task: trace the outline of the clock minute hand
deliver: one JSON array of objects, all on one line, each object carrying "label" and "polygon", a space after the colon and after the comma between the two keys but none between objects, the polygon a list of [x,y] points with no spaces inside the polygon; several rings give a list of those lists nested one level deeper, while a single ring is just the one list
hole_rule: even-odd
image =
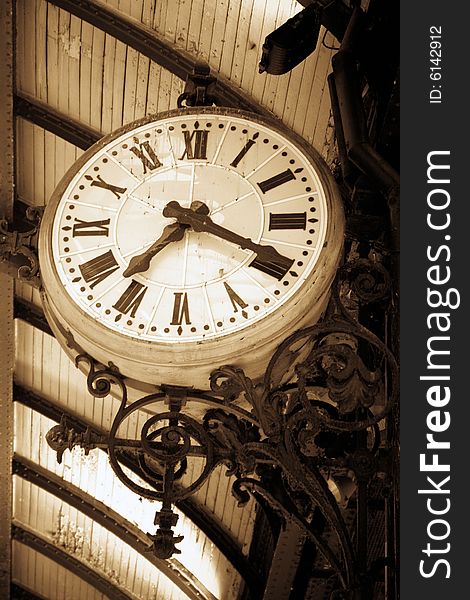
[{"label": "clock minute hand", "polygon": [[123,277],[130,277],[134,274],[147,271],[150,266],[150,263],[153,257],[171,243],[182,240],[184,236],[185,231],[188,227],[188,225],[177,223],[171,223],[164,228],[161,235],[147,250],[140,254],[132,257],[127,268],[123,273]]},{"label": "clock minute hand", "polygon": [[[229,242],[233,243],[244,249],[251,250],[256,253],[258,259],[267,265],[277,266],[282,269],[283,275],[292,265],[294,260],[280,254],[274,247],[255,243],[250,238],[245,238],[213,222],[208,215],[198,213],[190,208],[184,208],[176,201],[172,201],[167,204],[163,210],[164,217],[172,217],[176,218],[178,223],[191,226],[194,231],[210,233]],[[278,268],[277,273],[280,272]]]}]

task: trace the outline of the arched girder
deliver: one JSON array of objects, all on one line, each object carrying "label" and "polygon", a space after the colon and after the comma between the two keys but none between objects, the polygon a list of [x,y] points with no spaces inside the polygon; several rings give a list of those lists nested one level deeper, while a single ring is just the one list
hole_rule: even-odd
[{"label": "arched girder", "polygon": [[[110,7],[94,0],[47,0],[52,4],[59,7],[98,28],[136,50],[172,73],[181,79],[186,80],[187,76],[192,74],[197,62],[191,55],[165,40],[154,30]],[[271,114],[266,109],[262,107],[255,101],[247,97],[233,86],[219,77],[215,85],[214,94],[224,106],[235,107],[261,114]]]},{"label": "arched girder", "polygon": [[17,92],[14,96],[14,114],[23,118],[58,136],[83,150],[87,149],[101,138],[103,134],[89,126],[76,120],[65,114],[59,112],[46,103],[21,93]]},{"label": "arched girder", "polygon": [[[186,516],[202,531],[227,559],[242,577],[254,597],[259,593],[261,584],[256,569],[241,552],[237,543],[201,504],[190,498],[175,503],[178,509]],[[14,383],[13,394],[14,400],[20,402],[50,419],[59,423],[62,415],[66,416],[68,422],[78,432],[84,432],[88,426],[95,432],[102,435],[104,431],[71,413],[67,413],[64,408],[55,404],[46,398],[19,385]],[[125,466],[131,470],[134,466],[130,460],[125,462]]]},{"label": "arched girder", "polygon": [[38,595],[29,589],[26,588],[23,584],[15,583],[11,583],[10,588],[10,597],[15,600],[43,600],[43,597]]},{"label": "arched girder", "polygon": [[169,563],[156,557],[148,551],[149,546],[147,536],[137,527],[131,524],[118,513],[97,500],[77,487],[24,457],[15,456],[13,462],[13,473],[34,484],[75,508],[108,530],[121,539],[155,566],[186,594],[191,600],[215,600],[215,596],[193,575],[178,561],[174,559]]},{"label": "arched girder", "polygon": [[111,600],[131,600],[132,596],[126,593],[115,585],[111,580],[99,574],[98,572],[59,547],[53,544],[42,536],[35,532],[33,532],[18,523],[13,523],[11,534],[12,538],[40,553],[70,571],[101,592]]},{"label": "arched girder", "polygon": [[[53,333],[47,321],[41,308],[29,301],[17,296],[14,299],[14,319],[20,319],[25,322],[46,334],[53,336]],[[21,201],[17,201],[17,203]]]}]

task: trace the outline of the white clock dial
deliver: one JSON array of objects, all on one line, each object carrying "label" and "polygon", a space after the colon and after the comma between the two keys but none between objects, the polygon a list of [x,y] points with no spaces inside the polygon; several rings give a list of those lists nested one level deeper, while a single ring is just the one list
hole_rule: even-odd
[{"label": "white clock dial", "polygon": [[[342,246],[342,213],[328,169],[306,144],[272,122],[230,109],[188,109],[137,122],[104,139],[88,151],[64,179],[47,209],[42,238],[43,251],[51,265],[51,276],[59,282],[62,313],[70,306],[78,308],[98,341],[100,330],[119,336],[115,341],[124,347],[126,339],[153,345],[155,352],[177,352],[194,362],[213,340],[219,343],[209,353],[213,360],[226,339],[227,349],[265,336],[276,340],[305,321],[305,307],[311,312],[308,301],[298,300],[316,284],[318,292],[311,297],[317,313],[323,308],[328,286],[334,274]],[[45,282],[49,303],[54,304],[56,285]]]},{"label": "white clock dial", "polygon": [[[203,118],[184,115],[141,126],[106,145],[87,162],[71,181],[58,207],[54,224],[53,255],[59,267],[59,275],[67,291],[80,306],[102,324],[120,333],[144,339],[175,343],[224,335],[247,327],[277,310],[293,295],[312,270],[324,242],[327,218],[324,190],[308,159],[287,139],[258,123],[221,114],[206,114]],[[180,224],[181,238],[170,242],[151,258],[149,266],[129,276],[126,271],[132,258],[143,254],[159,239],[167,226],[178,223],[177,218],[164,216],[164,209],[173,200],[186,209],[199,205],[210,218],[211,222],[255,244],[251,249],[211,231],[197,231],[190,225]],[[267,246],[277,251],[270,260],[261,254]]]}]

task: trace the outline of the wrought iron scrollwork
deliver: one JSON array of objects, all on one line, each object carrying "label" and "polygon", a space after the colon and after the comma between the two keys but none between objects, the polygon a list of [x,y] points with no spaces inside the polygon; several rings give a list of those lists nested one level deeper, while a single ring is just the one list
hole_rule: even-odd
[{"label": "wrought iron scrollwork", "polygon": [[56,452],[57,461],[60,465],[65,450],[71,450],[76,446],[83,448],[86,455],[93,449],[97,447],[99,439],[89,428],[84,432],[77,432],[73,427],[69,425],[65,417],[62,416],[61,423],[51,428],[46,435],[46,440],[51,448]]},{"label": "wrought iron scrollwork", "polygon": [[360,302],[367,303],[385,301],[390,298],[392,289],[392,282],[389,273],[379,261],[359,258],[345,265],[342,271],[342,276],[347,282],[351,290],[357,297]]},{"label": "wrought iron scrollwork", "polygon": [[39,288],[40,287],[39,264],[37,252],[37,234],[43,211],[42,207],[31,207],[26,208],[25,231],[14,230],[10,231],[10,223],[5,219],[0,219],[0,260],[10,264],[16,277],[17,278]]},{"label": "wrought iron scrollwork", "polygon": [[[165,560],[178,552],[177,544],[183,539],[176,529],[178,517],[173,508],[175,503],[199,490],[217,465],[225,465],[227,475],[233,477],[232,491],[241,506],[251,497],[266,502],[284,521],[292,518],[313,542],[336,577],[337,589],[347,598],[367,577],[364,561],[343,517],[349,501],[357,488],[357,511],[366,496],[367,485],[386,468],[387,461],[379,457],[380,424],[397,400],[398,378],[396,361],[385,343],[357,320],[361,309],[369,305],[385,306],[390,302],[392,289],[385,269],[373,260],[361,259],[347,264],[339,271],[325,317],[315,325],[296,332],[280,345],[268,364],[263,381],[253,381],[234,365],[222,365],[210,375],[210,392],[162,385],[156,392],[129,403],[126,382],[113,365],[98,368],[91,357],[82,354],[76,360],[88,365],[87,387],[93,396],[104,397],[113,389],[120,397],[120,405],[106,439],[76,433],[63,422],[48,433],[48,442],[56,449],[59,461],[64,451],[78,445],[88,451],[95,447],[106,447],[111,465],[119,479],[137,494],[162,503],[155,517],[156,533],[149,534],[150,550]],[[148,416],[133,439],[120,434],[131,416],[143,409]],[[129,476],[121,464],[131,465],[141,480]],[[365,522],[358,520],[357,539],[364,535]],[[189,462],[197,458],[201,465],[197,470],[188,469]],[[348,483],[348,493],[341,495],[340,482]]]}]

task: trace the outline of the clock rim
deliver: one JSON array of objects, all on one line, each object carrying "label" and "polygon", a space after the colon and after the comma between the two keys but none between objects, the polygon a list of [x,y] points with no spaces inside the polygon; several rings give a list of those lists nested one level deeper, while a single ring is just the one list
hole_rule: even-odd
[{"label": "clock rim", "polygon": [[[45,209],[39,235],[39,256],[43,286],[51,308],[61,316],[65,323],[81,340],[85,348],[93,346],[93,357],[104,363],[108,362],[110,353],[101,352],[96,346],[104,332],[113,338],[117,346],[134,346],[133,350],[114,353],[110,360],[128,361],[131,356],[139,372],[147,372],[149,363],[156,367],[155,354],[165,354],[165,364],[158,364],[164,371],[177,369],[183,366],[197,369],[201,364],[214,366],[215,361],[223,364],[236,356],[242,343],[244,354],[268,343],[271,351],[288,335],[297,329],[318,320],[326,305],[331,284],[341,259],[344,233],[344,214],[340,194],[331,172],[320,153],[304,139],[277,119],[239,109],[224,107],[191,107],[180,109],[175,109],[147,116],[127,124],[104,136],[84,152],[66,172],[56,187]],[[240,118],[272,129],[287,139],[305,155],[316,174],[323,189],[327,221],[324,239],[324,246],[320,251],[315,264],[304,282],[283,305],[245,328],[228,333],[224,332],[201,341],[191,340],[175,343],[156,340],[143,340],[136,336],[123,334],[110,328],[90,315],[65,291],[53,258],[52,243],[54,219],[60,203],[69,184],[87,162],[99,151],[121,136],[147,124],[177,117],[206,114]],[[299,311],[300,296],[311,295],[310,306],[317,306],[317,310]],[[292,317],[287,318],[286,328],[279,326],[290,311],[296,312],[295,323]],[[76,314],[71,318],[65,317],[71,312]]]}]

